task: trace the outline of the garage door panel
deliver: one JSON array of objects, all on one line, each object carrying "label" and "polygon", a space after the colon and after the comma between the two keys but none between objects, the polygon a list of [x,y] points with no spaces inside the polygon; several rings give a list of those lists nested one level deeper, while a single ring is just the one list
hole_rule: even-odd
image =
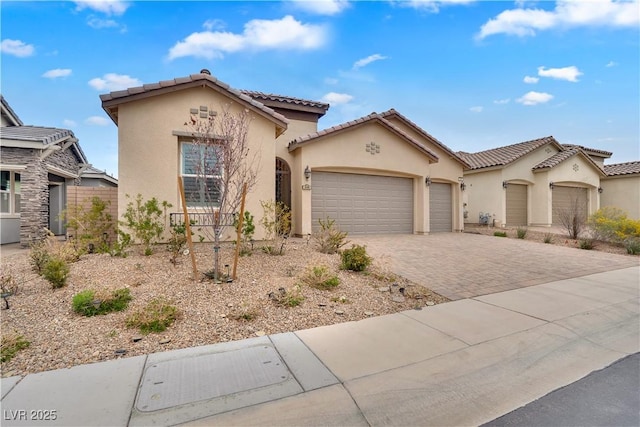
[{"label": "garage door panel", "polygon": [[312,223],[314,231],[318,229],[318,217],[323,219],[327,216],[335,220],[341,230],[356,234],[413,233],[413,179],[407,178],[322,172],[314,172],[313,177],[312,208]]},{"label": "garage door panel", "polygon": [[576,211],[585,219],[587,218],[588,210],[588,192],[586,188],[557,186],[552,191],[552,221],[553,225],[562,225],[561,216],[564,213],[568,213]]},{"label": "garage door panel", "polygon": [[429,188],[430,196],[430,232],[452,232],[452,197],[451,184],[445,183],[431,183]]},{"label": "garage door panel", "polygon": [[520,184],[513,184],[509,183],[506,190],[506,224],[510,226],[519,226],[528,224],[527,205],[527,186]]}]

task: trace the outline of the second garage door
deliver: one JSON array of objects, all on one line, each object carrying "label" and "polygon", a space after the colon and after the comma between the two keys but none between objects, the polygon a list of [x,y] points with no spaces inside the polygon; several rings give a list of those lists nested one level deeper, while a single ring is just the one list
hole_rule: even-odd
[{"label": "second garage door", "polygon": [[506,189],[506,224],[509,226],[518,226],[527,225],[527,185],[513,184],[509,183]]},{"label": "second garage door", "polygon": [[335,220],[340,229],[351,234],[368,234],[413,233],[413,179],[407,178],[325,172],[314,172],[312,176],[312,227],[315,232],[319,227],[318,220],[328,217]]},{"label": "second garage door", "polygon": [[443,183],[431,183],[429,188],[430,198],[430,232],[452,232],[452,197],[451,184]]},{"label": "second garage door", "polygon": [[582,219],[586,220],[588,212],[588,203],[587,188],[556,186],[552,191],[552,223],[555,225],[562,225],[561,217],[563,216],[570,218],[577,214],[579,214]]}]

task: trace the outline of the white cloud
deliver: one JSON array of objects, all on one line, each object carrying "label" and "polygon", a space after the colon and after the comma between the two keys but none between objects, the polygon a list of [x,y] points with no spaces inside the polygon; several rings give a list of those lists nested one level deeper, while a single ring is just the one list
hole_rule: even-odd
[{"label": "white cloud", "polygon": [[95,29],[112,28],[119,27],[119,24],[115,21],[111,19],[103,19],[95,17],[91,17],[87,19],[87,25]]},{"label": "white cloud", "polygon": [[392,2],[402,7],[408,7],[434,13],[438,13],[441,7],[452,5],[463,5],[475,2],[477,0],[397,0]]},{"label": "white cloud", "polygon": [[124,14],[130,5],[129,2],[118,0],[88,0],[86,1],[76,1],[77,10],[89,9],[109,15],[116,15],[118,16]]},{"label": "white cloud", "polygon": [[507,104],[511,101],[510,100],[509,98],[505,99],[495,100],[492,102],[495,104],[502,105]]},{"label": "white cloud", "polygon": [[365,66],[373,62],[381,60],[388,59],[388,57],[378,54],[374,54],[362,59],[361,59],[357,61],[353,64],[353,69],[357,69]]},{"label": "white cloud", "polygon": [[203,28],[204,28],[209,31],[215,30],[219,30],[224,29],[226,25],[225,22],[219,19],[207,19],[203,24]]},{"label": "white cloud", "polygon": [[475,113],[479,113],[483,111],[483,107],[481,106],[475,106],[470,108],[470,111]]},{"label": "white cloud", "polygon": [[482,39],[491,35],[504,33],[505,34],[520,36],[534,36],[536,32],[559,27],[566,28],[585,26],[632,27],[640,25],[640,10],[638,1],[633,2],[608,0],[590,1],[581,1],[559,0],[552,11],[530,8],[505,10],[482,25],[476,37]]},{"label": "white cloud", "polygon": [[246,49],[266,50],[271,49],[300,49],[304,50],[317,48],[323,45],[327,37],[326,30],[322,25],[304,24],[288,15],[281,19],[271,20],[254,19],[246,23],[242,34],[236,34],[228,32],[215,32],[209,31],[192,33],[182,41],[175,44],[169,51],[168,59],[172,60],[180,57],[191,56],[208,59],[219,57],[224,53],[231,53]]},{"label": "white cloud", "polygon": [[523,80],[525,84],[526,83],[529,84],[533,84],[538,83],[539,79],[538,77],[526,76],[525,76]]},{"label": "white cloud", "polygon": [[61,69],[57,68],[59,69],[54,69],[46,71],[41,77],[53,79],[62,77],[66,77],[72,74],[72,70],[70,69]]},{"label": "white cloud", "polygon": [[63,125],[66,127],[70,128],[75,127],[77,126],[77,122],[73,121],[75,120],[68,119],[64,119],[63,121]]},{"label": "white cloud", "polygon": [[320,99],[324,102],[334,105],[346,104],[353,100],[353,96],[348,94],[332,92],[326,94]]},{"label": "white cloud", "polygon": [[297,0],[292,2],[298,9],[317,14],[324,15],[335,15],[350,7],[349,1],[343,0]]},{"label": "white cloud", "polygon": [[578,68],[574,66],[570,66],[561,68],[551,68],[547,69],[543,66],[538,67],[538,75],[544,77],[548,77],[560,80],[564,80],[572,82],[578,82],[577,78],[583,74]]},{"label": "white cloud", "polygon": [[547,93],[531,91],[516,100],[519,103],[530,106],[544,103],[548,102],[553,99],[553,95]]},{"label": "white cloud", "polygon": [[112,91],[121,90],[142,85],[142,82],[136,78],[133,78],[127,75],[121,75],[113,73],[107,73],[101,78],[96,78],[92,79],[87,83],[96,90],[104,91],[102,90]]},{"label": "white cloud", "polygon": [[107,126],[110,122],[108,119],[100,116],[90,116],[92,117],[88,117],[85,121],[86,124],[100,126]]},{"label": "white cloud", "polygon": [[35,50],[34,46],[30,44],[27,44],[20,40],[4,39],[0,44],[0,51],[3,53],[20,57],[26,57],[30,56],[34,54]]},{"label": "white cloud", "polygon": [[618,62],[611,61],[606,64],[606,66],[607,68],[614,67],[620,64],[616,63]]}]

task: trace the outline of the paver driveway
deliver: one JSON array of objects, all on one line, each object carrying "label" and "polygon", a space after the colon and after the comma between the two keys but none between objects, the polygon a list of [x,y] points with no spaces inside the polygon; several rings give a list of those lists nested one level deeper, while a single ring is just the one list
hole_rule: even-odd
[{"label": "paver driveway", "polygon": [[639,265],[640,258],[545,244],[530,241],[464,233],[440,233],[431,235],[399,235],[349,236],[349,240],[353,243],[366,245],[369,253],[377,259],[389,263],[392,271],[453,300],[467,298],[544,283]]}]

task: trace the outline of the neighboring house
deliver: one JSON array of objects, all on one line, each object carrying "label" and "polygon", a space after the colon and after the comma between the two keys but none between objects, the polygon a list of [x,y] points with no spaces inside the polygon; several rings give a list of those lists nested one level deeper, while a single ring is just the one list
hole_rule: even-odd
[{"label": "neighboring house", "polygon": [[100,170],[92,166],[90,166],[84,169],[83,169],[80,176],[81,180],[81,186],[86,187],[118,187],[118,180],[109,174],[105,171]]},{"label": "neighboring house", "polygon": [[[119,204],[121,213],[126,204],[126,195],[142,194],[146,198],[154,197],[170,202],[178,213],[181,208],[176,177],[191,178],[183,158],[193,140],[185,122],[191,117],[207,117],[225,108],[235,111],[248,110],[253,116],[249,131],[250,150],[260,153],[257,183],[248,196],[247,209],[258,219],[263,215],[260,201],[277,200],[291,206],[294,235],[307,235],[317,228],[318,219],[329,217],[335,219],[340,228],[351,233],[422,233],[463,229],[460,183],[466,163],[447,147],[394,110],[368,116],[318,132],[317,123],[329,108],[328,104],[296,98],[234,89],[202,70],[199,74],[101,95],[103,108],[118,127],[119,153]],[[187,203],[190,210],[197,211],[197,206]],[[259,229],[256,238],[264,237]]]},{"label": "neighboring house", "polygon": [[543,138],[475,153],[457,153],[470,164],[471,169],[465,172],[466,196],[465,203],[466,223],[487,223],[499,226],[541,226],[560,225],[560,214],[570,209],[576,209],[586,215],[590,215],[600,207],[601,179],[606,177],[603,161],[611,156],[610,152],[573,145],[562,145],[551,136]]},{"label": "neighboring house", "polygon": [[630,218],[640,220],[640,161],[607,165],[603,166],[607,176],[601,180],[601,186],[603,190],[601,197],[601,206],[611,206],[619,208],[625,211]]},{"label": "neighboring house", "polygon": [[36,126],[25,126],[2,96],[2,126],[0,130],[1,163],[0,167],[2,180],[0,197],[1,205],[0,214],[1,244],[19,242],[25,246],[42,235],[46,228],[58,235],[65,233],[63,220],[59,215],[66,207],[66,186],[78,184],[82,169],[88,166],[86,158],[76,138],[71,130]]}]

